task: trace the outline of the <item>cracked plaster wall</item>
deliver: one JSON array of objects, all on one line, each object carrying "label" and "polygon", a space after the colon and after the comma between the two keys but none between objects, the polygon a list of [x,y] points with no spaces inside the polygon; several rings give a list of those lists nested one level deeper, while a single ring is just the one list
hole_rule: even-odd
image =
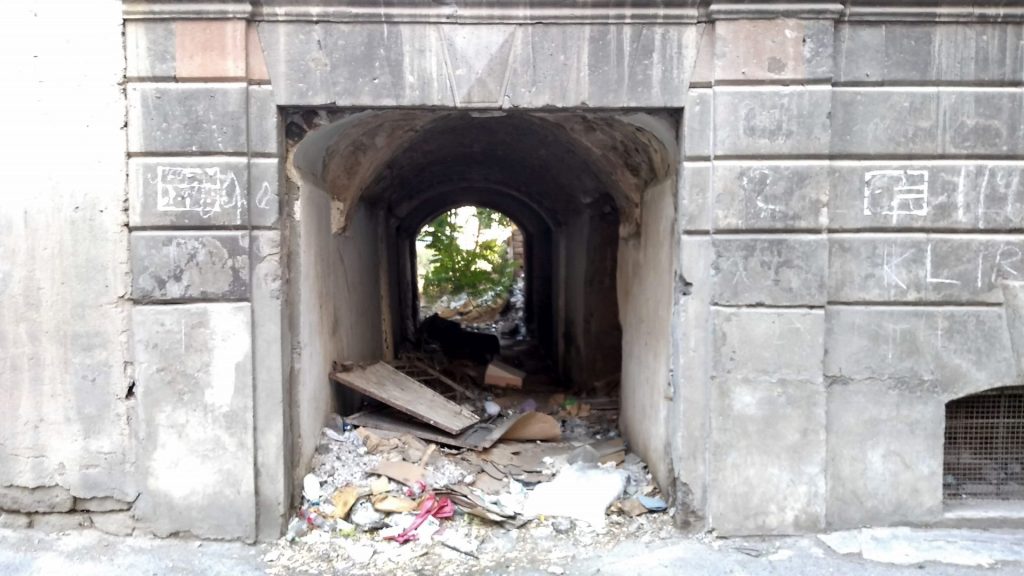
[{"label": "cracked plaster wall", "polygon": [[129,359],[129,272],[125,204],[125,102],[120,84],[124,74],[121,10],[117,3],[93,1],[73,4],[18,2],[5,5],[0,25],[0,65],[4,70],[4,104],[16,112],[6,121],[8,137],[0,167],[0,252],[0,391],[0,510],[6,524],[20,512],[47,513],[96,508],[91,503],[108,502],[107,512],[128,508],[140,492],[133,472],[136,454],[132,438],[134,401],[127,397],[132,376]]}]

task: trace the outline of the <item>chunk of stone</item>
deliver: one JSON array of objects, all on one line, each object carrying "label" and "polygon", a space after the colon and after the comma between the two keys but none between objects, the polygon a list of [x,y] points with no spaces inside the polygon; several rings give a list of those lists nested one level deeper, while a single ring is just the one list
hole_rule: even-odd
[{"label": "chunk of stone", "polygon": [[0,512],[0,528],[22,529],[31,527],[31,519],[28,515],[10,512]]},{"label": "chunk of stone", "polygon": [[29,488],[17,486],[2,486],[0,490],[0,509],[21,512],[63,512],[70,511],[74,505],[74,498],[68,489],[58,486],[50,486]]},{"label": "chunk of stone", "polygon": [[81,511],[106,512],[128,510],[133,503],[111,497],[96,497],[94,498],[82,498],[76,499],[74,509]]},{"label": "chunk of stone", "polygon": [[110,534],[118,536],[130,536],[134,531],[134,527],[135,523],[134,518],[130,512],[109,512],[107,513],[95,513],[90,515],[93,526],[98,530]]},{"label": "chunk of stone", "polygon": [[32,527],[37,530],[44,532],[54,533],[89,528],[93,525],[90,515],[86,513],[52,513],[50,514],[37,514],[32,516]]}]

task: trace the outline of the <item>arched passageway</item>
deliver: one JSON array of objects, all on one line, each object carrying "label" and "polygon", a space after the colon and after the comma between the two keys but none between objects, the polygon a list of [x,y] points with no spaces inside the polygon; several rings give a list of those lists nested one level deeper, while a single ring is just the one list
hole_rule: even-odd
[{"label": "arched passageway", "polygon": [[[524,232],[526,248],[527,318],[530,333],[557,366],[556,385],[586,390],[602,386],[629,388],[632,380],[652,380],[636,370],[667,369],[668,360],[651,362],[650,353],[660,345],[640,332],[667,328],[671,286],[660,285],[672,275],[670,254],[643,254],[655,245],[643,235],[645,192],[656,188],[660,199],[653,218],[663,236],[672,220],[675,154],[675,118],[636,113],[485,113],[394,110],[360,112],[303,111],[294,113],[288,121],[290,193],[296,200],[289,233],[291,326],[300,359],[293,363],[292,393],[299,463],[311,449],[323,414],[334,407],[322,384],[332,361],[369,361],[394,358],[413,338],[417,325],[415,238],[422,226],[444,211],[463,205],[487,207],[508,215]],[[631,321],[635,325],[633,362],[622,360],[632,353],[623,343]],[[660,266],[662,274],[650,274],[651,286],[638,272],[644,266]],[[631,276],[622,277],[622,264]]]}]

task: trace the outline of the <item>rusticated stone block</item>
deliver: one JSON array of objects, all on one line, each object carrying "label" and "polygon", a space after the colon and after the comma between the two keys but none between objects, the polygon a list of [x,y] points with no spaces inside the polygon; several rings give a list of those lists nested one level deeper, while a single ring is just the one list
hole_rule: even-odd
[{"label": "rusticated stone block", "polygon": [[141,492],[133,510],[140,529],[162,536],[185,530],[199,537],[253,540],[255,532],[255,514],[251,306],[247,303],[210,303],[181,305],[135,306],[132,312],[140,439],[138,449]]},{"label": "rusticated stone block", "polygon": [[249,223],[249,180],[246,158],[134,158],[129,161],[129,223],[132,227],[157,226],[200,227],[229,225],[243,225]]},{"label": "rusticated stone block", "polygon": [[715,258],[712,267],[713,303],[735,305],[820,306],[826,302],[826,285],[828,246],[824,236],[786,236],[770,235],[762,237],[740,237],[718,236],[713,238]]},{"label": "rusticated stone block", "polygon": [[714,92],[714,147],[716,156],[819,156],[828,153],[830,129],[831,90],[827,87],[769,88],[749,88],[715,87]]},{"label": "rusticated stone block", "polygon": [[130,152],[163,153],[198,152],[211,153],[245,152],[247,148],[246,86],[242,84],[220,83],[216,84],[129,84],[127,89],[128,119],[128,144]]},{"label": "rusticated stone block", "polygon": [[831,78],[833,65],[833,26],[831,21],[823,20],[766,19],[762,20],[724,20],[714,23],[715,81],[764,80],[799,80]]},{"label": "rusticated stone block", "polygon": [[829,188],[828,163],[822,162],[791,164],[777,163],[746,163],[718,162],[714,164],[714,195],[713,226],[715,230],[812,229],[823,229],[828,221],[826,204]]},{"label": "rusticated stone block", "polygon": [[133,232],[130,237],[133,288],[132,295],[136,301],[215,299],[239,299],[249,297],[249,241],[248,232]]},{"label": "rusticated stone block", "polygon": [[945,401],[990,388],[1011,385],[1017,382],[1016,360],[1011,348],[1003,309],[993,307],[967,307],[829,306],[826,311],[826,340],[825,373],[833,386],[851,382],[884,382],[894,390],[915,394],[923,394]]},{"label": "rusticated stone block", "polygon": [[890,228],[895,229],[957,229],[1016,230],[1024,227],[1024,164],[954,162],[938,164],[912,163],[891,163],[833,162],[831,166],[831,182],[829,200],[829,227],[833,230]]},{"label": "rusticated stone block", "polygon": [[830,237],[829,274],[829,300],[835,302],[933,302],[956,303],[997,303],[1002,301],[1001,281],[1015,279],[1024,273],[1024,236],[981,236],[975,237],[932,235],[891,235],[858,234]]}]

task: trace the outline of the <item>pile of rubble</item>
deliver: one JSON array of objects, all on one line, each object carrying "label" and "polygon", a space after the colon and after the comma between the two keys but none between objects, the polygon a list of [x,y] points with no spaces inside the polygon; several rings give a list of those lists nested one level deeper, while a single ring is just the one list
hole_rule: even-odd
[{"label": "pile of rubble", "polygon": [[[469,398],[453,408],[450,421],[421,426],[380,410],[372,412],[389,430],[367,425],[367,413],[344,419],[337,417],[323,430],[310,474],[303,481],[303,504],[289,525],[287,535],[268,550],[265,559],[274,574],[313,573],[376,574],[394,571],[457,574],[495,568],[505,571],[528,566],[562,574],[580,551],[608,548],[625,539],[648,541],[674,536],[668,509],[644,464],[617,435],[615,402],[609,399],[585,399],[559,394],[505,390],[499,397]],[[454,435],[434,426],[449,425],[460,417],[476,418],[480,419]],[[376,377],[386,375],[390,383],[374,380],[378,387],[402,380],[384,365],[375,365],[370,372]],[[367,374],[354,370],[342,378],[354,383]],[[421,403],[429,404],[438,398],[420,398]],[[394,406],[400,393],[388,398]]]}]

